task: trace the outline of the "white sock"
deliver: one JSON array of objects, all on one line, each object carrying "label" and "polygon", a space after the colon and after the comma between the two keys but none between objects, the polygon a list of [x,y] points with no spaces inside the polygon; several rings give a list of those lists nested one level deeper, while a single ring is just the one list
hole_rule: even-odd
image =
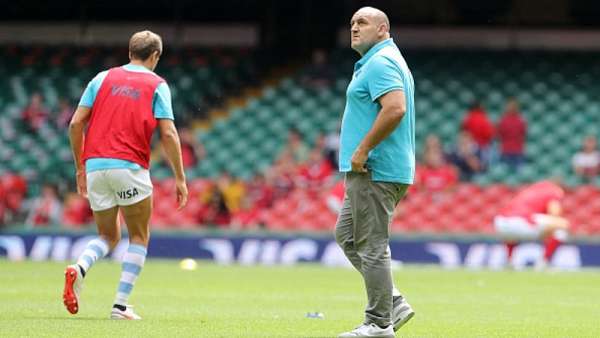
[{"label": "white sock", "polygon": [[108,254],[109,250],[109,246],[107,242],[101,238],[96,238],[88,243],[85,249],[76,262],[83,270],[84,275],[98,259],[102,258]]},{"label": "white sock", "polygon": [[553,235],[554,237],[562,242],[564,242],[568,240],[569,239],[569,235],[567,230],[563,229],[558,229],[554,231]]},{"label": "white sock", "polygon": [[142,269],[146,258],[147,250],[145,246],[134,244],[130,244],[128,249],[123,258],[122,268],[122,272],[114,304],[126,306],[130,295],[136,280]]}]

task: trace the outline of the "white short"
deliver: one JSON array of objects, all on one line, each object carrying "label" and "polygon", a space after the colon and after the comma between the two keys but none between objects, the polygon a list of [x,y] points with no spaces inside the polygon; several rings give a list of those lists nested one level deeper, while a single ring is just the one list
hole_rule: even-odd
[{"label": "white short", "polygon": [[153,188],[150,176],[149,171],[145,169],[136,170],[126,169],[105,169],[91,172],[87,174],[87,183],[88,197],[92,211],[99,211],[108,209],[118,205],[123,206],[131,205],[143,200],[152,194]]},{"label": "white short", "polygon": [[496,232],[505,237],[517,239],[537,239],[549,224],[548,219],[545,214],[536,214],[532,216],[534,223],[532,223],[524,217],[514,216],[496,216],[494,219],[494,225]]}]

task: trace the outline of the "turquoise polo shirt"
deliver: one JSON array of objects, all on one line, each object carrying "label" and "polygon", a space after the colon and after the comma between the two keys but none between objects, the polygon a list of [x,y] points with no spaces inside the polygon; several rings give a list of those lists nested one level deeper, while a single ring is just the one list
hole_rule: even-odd
[{"label": "turquoise polo shirt", "polygon": [[414,81],[411,73],[401,53],[391,38],[374,45],[355,65],[352,79],[348,86],[346,93],[346,103],[341,126],[339,162],[341,172],[351,172],[351,158],[355,150],[372,127],[377,115],[381,109],[378,99],[389,91],[399,90],[403,91],[406,99],[406,112],[400,123],[390,135],[368,153],[367,167],[371,173],[372,180],[379,181],[412,184],[414,179],[415,169],[415,126]]},{"label": "turquoise polo shirt", "polygon": [[[171,97],[171,93],[166,81],[159,84],[154,93],[153,100],[153,111],[155,119],[169,119],[174,120],[174,116],[172,108]],[[138,170],[143,168],[138,164],[127,160],[108,158],[91,158],[86,161],[86,171],[87,173],[99,170],[110,169],[127,169]],[[92,107],[98,92],[109,70],[99,73],[89,82],[79,102],[79,106]],[[154,73],[142,65],[127,64],[122,66],[125,70],[135,72]]]}]

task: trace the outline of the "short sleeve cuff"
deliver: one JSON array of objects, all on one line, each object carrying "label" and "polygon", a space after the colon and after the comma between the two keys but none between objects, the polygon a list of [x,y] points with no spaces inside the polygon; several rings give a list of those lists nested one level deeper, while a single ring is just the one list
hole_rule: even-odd
[{"label": "short sleeve cuff", "polygon": [[402,91],[404,90],[403,86],[397,85],[398,86],[393,86],[382,90],[377,93],[377,94],[373,96],[372,100],[373,102],[377,101],[380,97],[392,91],[398,90]]}]

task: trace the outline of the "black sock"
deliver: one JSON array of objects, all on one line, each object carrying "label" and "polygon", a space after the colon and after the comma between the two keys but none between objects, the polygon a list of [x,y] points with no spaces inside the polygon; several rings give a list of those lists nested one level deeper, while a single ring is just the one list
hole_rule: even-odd
[{"label": "black sock", "polygon": [[79,268],[83,278],[85,278],[86,273],[82,266],[78,264],[77,265]]},{"label": "black sock", "polygon": [[118,309],[122,311],[126,311],[126,307],[122,305],[116,304],[114,304],[113,307],[114,308]]}]

